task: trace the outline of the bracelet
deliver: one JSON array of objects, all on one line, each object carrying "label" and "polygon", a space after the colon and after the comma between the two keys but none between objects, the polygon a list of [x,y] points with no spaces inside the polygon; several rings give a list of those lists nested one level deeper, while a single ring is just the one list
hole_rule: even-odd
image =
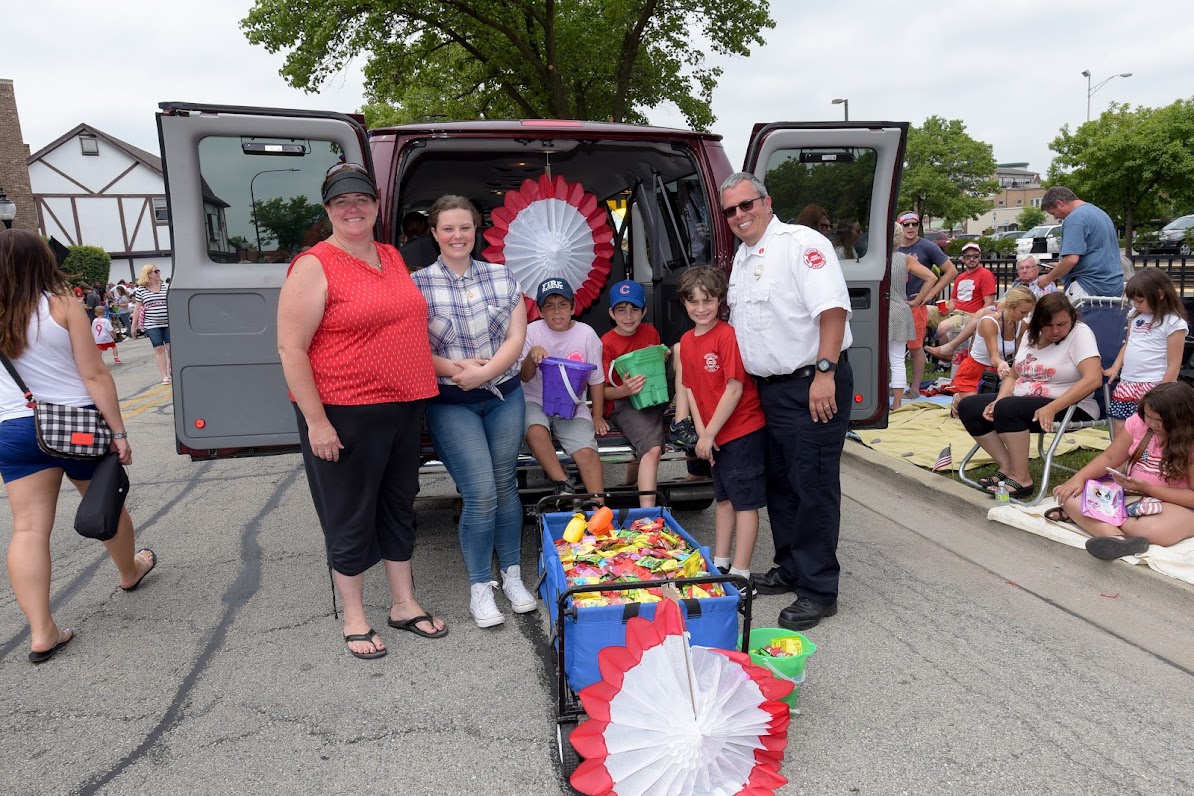
[{"label": "bracelet", "polygon": [[119,440],[122,439],[127,439],[128,435],[127,432],[113,432],[113,439]]}]

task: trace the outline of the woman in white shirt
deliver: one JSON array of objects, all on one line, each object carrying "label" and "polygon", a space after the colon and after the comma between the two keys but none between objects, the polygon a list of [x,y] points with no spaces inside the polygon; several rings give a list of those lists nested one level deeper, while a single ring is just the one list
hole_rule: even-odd
[{"label": "woman in white shirt", "polygon": [[1078,321],[1078,313],[1063,292],[1045,295],[1037,302],[1022,345],[1017,352],[1010,377],[1003,379],[998,395],[974,395],[961,401],[958,408],[960,418],[966,429],[997,464],[998,473],[981,482],[989,492],[994,492],[1002,480],[1014,498],[1030,497],[1035,489],[1029,474],[1030,433],[1052,431],[1053,421],[1072,405],[1076,405],[1074,420],[1092,420],[1098,416],[1098,407],[1092,393],[1102,384],[1103,372],[1096,338],[1090,328]]},{"label": "woman in white shirt", "polygon": [[[132,456],[120,411],[115,384],[94,343],[86,310],[72,296],[48,246],[37,234],[17,229],[0,231],[0,348],[35,398],[51,403],[97,407],[114,433],[112,447],[124,465],[131,464]],[[84,494],[98,462],[58,458],[42,452],[37,442],[32,409],[7,371],[0,368],[0,469],[13,517],[13,532],[8,551],[8,570],[15,597],[30,624],[31,649],[29,660],[42,664],[73,639],[73,631],[58,627],[50,611],[50,541],[63,474]],[[144,549],[134,554],[134,527],[126,509],[121,516],[116,536],[104,543],[119,572],[119,585],[126,591],[134,590],[157,562],[152,550]]]}]

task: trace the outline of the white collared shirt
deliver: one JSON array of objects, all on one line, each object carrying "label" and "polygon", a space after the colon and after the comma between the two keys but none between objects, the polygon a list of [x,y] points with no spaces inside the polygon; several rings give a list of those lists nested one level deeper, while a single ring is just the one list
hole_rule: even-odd
[{"label": "white collared shirt", "polygon": [[831,243],[811,228],[783,223],[773,216],[759,241],[752,247],[740,245],[735,255],[730,276],[727,299],[743,362],[748,372],[757,376],[783,375],[814,363],[819,357],[819,315],[827,309],[844,308],[848,314],[841,350],[847,349],[852,343],[849,319],[852,314],[848,290],[842,270]]}]

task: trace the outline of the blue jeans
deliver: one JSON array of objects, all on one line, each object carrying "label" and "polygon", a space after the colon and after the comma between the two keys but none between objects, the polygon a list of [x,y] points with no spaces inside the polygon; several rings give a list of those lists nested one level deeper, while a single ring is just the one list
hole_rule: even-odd
[{"label": "blue jeans", "polygon": [[492,580],[492,555],[496,549],[501,570],[520,563],[523,514],[516,479],[517,460],[524,434],[524,397],[520,386],[503,399],[494,396],[480,403],[464,404],[427,403],[426,419],[437,452],[462,495],[463,505],[459,527],[459,540],[471,585]]}]

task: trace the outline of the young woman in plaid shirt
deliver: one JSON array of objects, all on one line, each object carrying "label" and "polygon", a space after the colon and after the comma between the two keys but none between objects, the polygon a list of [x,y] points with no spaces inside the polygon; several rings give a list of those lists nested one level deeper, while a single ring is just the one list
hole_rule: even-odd
[{"label": "young woman in plaid shirt", "polygon": [[445,195],[433,203],[428,219],[441,253],[436,262],[412,275],[427,302],[430,340],[440,393],[428,403],[426,418],[436,449],[464,499],[458,534],[470,583],[470,609],[478,626],[487,628],[504,622],[493,596],[492,557],[497,550],[503,590],[516,613],[534,611],[537,601],[520,580],[522,509],[516,482],[516,463],[523,437],[524,405],[518,363],[528,323],[521,290],[509,269],[470,258],[481,217],[472,203],[461,196]]}]

